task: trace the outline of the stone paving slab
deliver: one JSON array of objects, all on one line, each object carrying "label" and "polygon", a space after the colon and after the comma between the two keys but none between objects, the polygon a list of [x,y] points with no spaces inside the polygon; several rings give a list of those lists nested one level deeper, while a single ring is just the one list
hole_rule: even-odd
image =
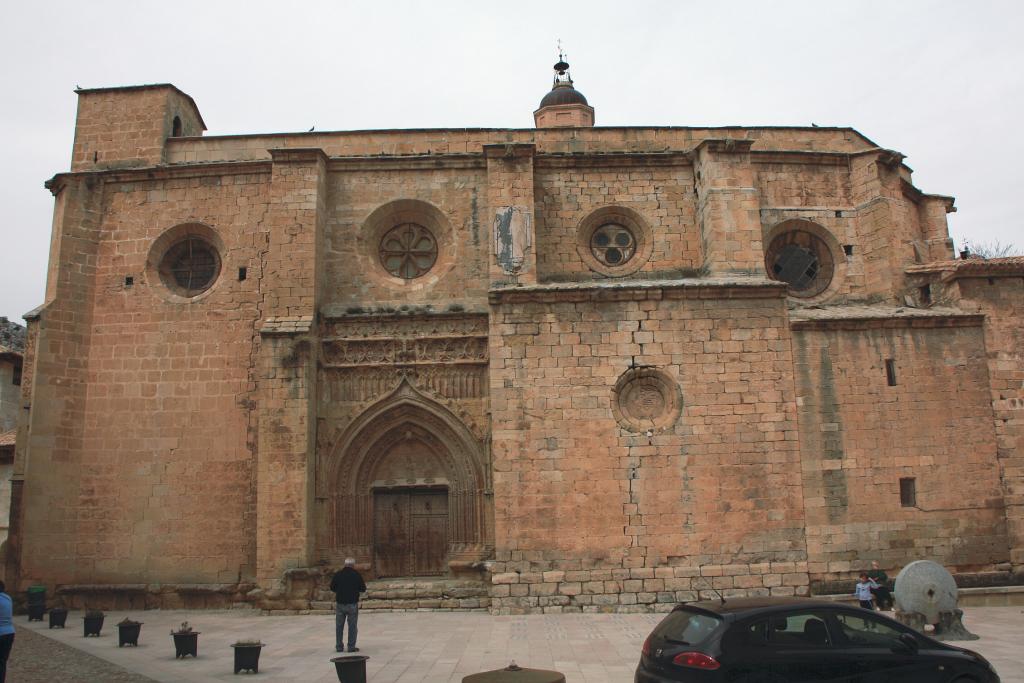
[{"label": "stone paving slab", "polygon": [[[663,614],[586,614],[494,616],[484,613],[362,613],[360,617],[359,653],[370,657],[367,666],[369,683],[452,683],[472,673],[502,668],[512,660],[523,666],[562,671],[568,683],[630,683],[643,640]],[[241,638],[257,638],[268,644],[261,655],[259,681],[327,683],[338,681],[330,660],[334,655],[334,616],[263,616],[251,611],[148,611],[108,613],[101,638],[82,638],[80,612],[68,614],[68,630],[48,630],[44,622],[28,622],[19,616],[17,625],[158,681],[169,683],[206,683],[241,680],[247,674],[234,675],[231,643]],[[966,609],[965,624],[983,639],[961,644],[978,651],[993,662],[1005,683],[1024,683],[1024,611],[1019,607],[979,607]],[[175,660],[170,630],[187,619],[199,632],[199,659]],[[144,622],[138,648],[117,648],[116,623],[127,615]],[[16,643],[11,661],[16,662],[20,652]],[[70,672],[65,680],[85,680]]]}]

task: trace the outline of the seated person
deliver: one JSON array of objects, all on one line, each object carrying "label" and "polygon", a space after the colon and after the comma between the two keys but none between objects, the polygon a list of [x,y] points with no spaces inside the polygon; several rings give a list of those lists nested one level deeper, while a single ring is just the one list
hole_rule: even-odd
[{"label": "seated person", "polygon": [[887,610],[892,608],[893,604],[893,599],[889,587],[889,580],[885,571],[881,570],[878,560],[871,561],[871,569],[867,574],[868,578],[874,581],[878,586],[871,589],[876,604],[879,610]]}]

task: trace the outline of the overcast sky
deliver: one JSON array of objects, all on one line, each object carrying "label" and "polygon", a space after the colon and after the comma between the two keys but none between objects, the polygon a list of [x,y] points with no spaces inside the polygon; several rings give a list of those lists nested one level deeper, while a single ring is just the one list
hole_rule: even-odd
[{"label": "overcast sky", "polygon": [[845,1],[781,2],[597,2],[445,2],[276,2],[47,0],[5,3],[0,36],[0,128],[5,134],[0,193],[6,212],[0,227],[0,314],[16,320],[43,301],[53,202],[42,182],[69,167],[76,106],[75,88],[171,82],[194,97],[212,135],[290,131],[418,127],[533,127],[532,113],[550,85],[557,39],[562,39],[577,87],[596,109],[597,125],[829,125],[854,127],[880,145],[904,152],[922,191],[956,196],[959,213],[950,216],[951,231],[959,240],[1024,243],[1020,211],[1024,74],[1023,3],[1004,2]]}]

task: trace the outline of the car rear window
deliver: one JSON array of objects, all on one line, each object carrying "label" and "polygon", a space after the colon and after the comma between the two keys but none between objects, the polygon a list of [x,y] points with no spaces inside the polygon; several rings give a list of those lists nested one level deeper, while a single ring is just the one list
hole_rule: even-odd
[{"label": "car rear window", "polygon": [[681,609],[672,612],[662,621],[657,630],[659,636],[668,640],[693,645],[698,645],[708,638],[722,623],[723,619],[719,616],[685,609]]}]

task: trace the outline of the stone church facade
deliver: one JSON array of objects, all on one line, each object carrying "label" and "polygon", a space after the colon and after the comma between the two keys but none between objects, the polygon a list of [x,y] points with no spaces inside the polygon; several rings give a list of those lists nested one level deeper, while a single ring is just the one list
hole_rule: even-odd
[{"label": "stone church facade", "polygon": [[877,557],[887,568],[928,557],[977,583],[1014,583],[1024,562],[1024,454],[1021,450],[1024,259],[955,259],[945,223],[954,199],[916,189],[903,157],[848,128],[594,127],[595,113],[560,65],[530,129],[413,129],[208,137],[194,100],[170,84],[80,90],[71,169],[46,183],[56,201],[45,301],[29,320],[6,564],[19,587],[42,582],[71,604],[178,606],[244,604],[301,610],[322,599],[322,575],[350,555],[372,580],[370,607],[490,608],[495,612],[663,609],[708,593],[789,595],[825,592]]}]

